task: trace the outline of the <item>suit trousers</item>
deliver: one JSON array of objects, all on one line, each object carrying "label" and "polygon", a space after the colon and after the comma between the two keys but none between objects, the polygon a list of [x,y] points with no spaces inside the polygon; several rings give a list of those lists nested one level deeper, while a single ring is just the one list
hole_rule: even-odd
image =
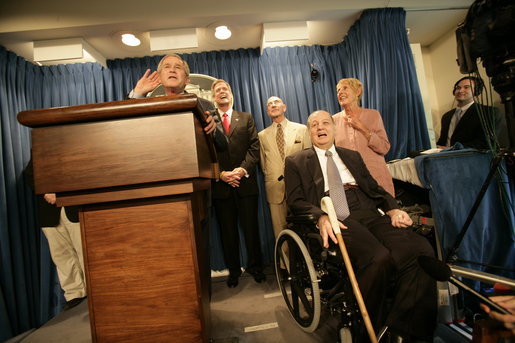
[{"label": "suit trousers", "polygon": [[238,223],[239,223],[244,235],[247,252],[247,270],[256,271],[262,271],[263,266],[258,221],[258,208],[257,195],[244,196],[240,196],[236,190],[231,190],[231,196],[227,198],[221,199],[214,198],[213,203],[219,225],[223,250],[224,262],[232,275],[241,275],[241,268],[239,242],[240,241]]},{"label": "suit trousers", "polygon": [[[392,226],[390,217],[381,215],[377,210],[374,201],[363,193],[360,189],[348,189],[346,193],[351,215],[343,222],[349,229],[341,231],[354,267],[360,288],[376,332],[384,325],[388,325],[392,330],[406,337],[432,337],[436,322],[437,309],[436,284],[418,265],[417,258],[421,255],[434,256],[433,248],[425,238],[407,229],[396,228]],[[394,296],[392,304],[387,316],[386,302],[387,290],[394,282]]]},{"label": "suit trousers", "polygon": [[84,264],[81,237],[81,232],[80,223],[70,222],[66,215],[63,207],[60,213],[60,220],[57,227],[43,227],[42,229],[48,241],[51,256],[56,268],[61,287],[64,292],[64,296],[67,301],[77,298],[81,298],[86,296],[86,284],[84,272]]},{"label": "suit trousers", "polygon": [[277,204],[269,203],[269,208],[270,210],[273,227],[275,237],[276,239],[282,230],[286,229],[287,225],[286,219],[287,213],[287,205],[285,200],[281,203]]}]

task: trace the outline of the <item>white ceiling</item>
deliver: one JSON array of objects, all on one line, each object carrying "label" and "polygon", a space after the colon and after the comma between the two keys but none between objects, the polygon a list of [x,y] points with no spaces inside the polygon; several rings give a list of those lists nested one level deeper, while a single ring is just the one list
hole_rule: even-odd
[{"label": "white ceiling", "polygon": [[[131,0],[48,0],[44,1],[28,0],[1,0],[0,5],[0,45],[31,61],[33,60],[33,41],[77,37],[81,37],[107,59],[161,55],[171,51],[150,51],[148,32],[154,30],[196,27],[199,47],[172,51],[180,53],[260,47],[263,23],[295,21],[308,21],[310,40],[285,43],[279,45],[293,45],[332,44],[341,42],[349,28],[365,8],[402,7],[407,11],[406,20],[410,42],[428,46],[463,20],[473,0],[310,0],[227,0],[223,1],[190,0],[180,1],[148,0],[144,2]],[[134,32],[142,38],[142,45],[138,47],[127,47],[117,39],[120,32]],[[220,24],[229,25],[234,35],[224,42],[213,38],[214,26]]]}]

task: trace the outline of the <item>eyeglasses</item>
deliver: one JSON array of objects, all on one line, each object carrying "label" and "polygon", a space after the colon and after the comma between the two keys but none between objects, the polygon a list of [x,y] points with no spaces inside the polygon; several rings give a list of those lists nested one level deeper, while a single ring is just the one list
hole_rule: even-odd
[{"label": "eyeglasses", "polygon": [[283,104],[282,101],[278,100],[273,100],[275,101],[271,101],[267,103],[267,105],[268,107],[276,105],[281,105]]}]

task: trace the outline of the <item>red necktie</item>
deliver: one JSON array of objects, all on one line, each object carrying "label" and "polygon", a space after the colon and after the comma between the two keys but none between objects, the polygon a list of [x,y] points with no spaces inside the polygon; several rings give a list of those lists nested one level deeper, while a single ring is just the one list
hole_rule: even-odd
[{"label": "red necktie", "polygon": [[229,119],[227,113],[224,113],[222,117],[223,117],[222,121],[224,128],[226,134],[229,134],[230,130],[230,124]]}]

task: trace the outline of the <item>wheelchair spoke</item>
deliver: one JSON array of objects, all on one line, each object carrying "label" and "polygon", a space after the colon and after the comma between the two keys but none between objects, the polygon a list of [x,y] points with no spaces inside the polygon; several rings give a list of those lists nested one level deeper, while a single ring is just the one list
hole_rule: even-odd
[{"label": "wheelchair spoke", "polygon": [[302,285],[298,285],[297,283],[292,283],[292,297],[294,297],[300,300],[308,313],[311,313],[313,308],[312,304],[310,300],[308,300],[305,289]]}]

